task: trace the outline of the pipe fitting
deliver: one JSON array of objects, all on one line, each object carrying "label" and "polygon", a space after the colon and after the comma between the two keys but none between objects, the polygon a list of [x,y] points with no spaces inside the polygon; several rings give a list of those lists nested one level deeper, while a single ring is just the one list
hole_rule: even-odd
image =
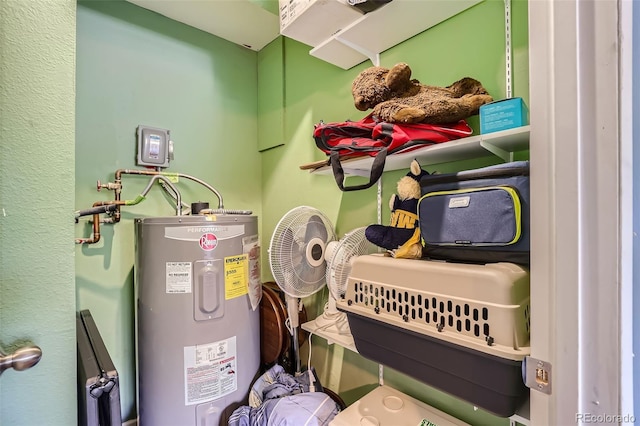
[{"label": "pipe fitting", "polygon": [[100,192],[102,188],[103,189],[112,190],[120,190],[121,188],[121,183],[115,183],[109,182],[105,184],[101,183],[101,181],[97,179],[97,191]]},{"label": "pipe fitting", "polygon": [[[222,196],[216,189],[199,178],[181,173],[169,173],[156,170],[118,169],[115,173],[115,182],[102,183],[99,179],[96,184],[97,192],[103,189],[114,190],[114,201],[105,201],[95,202],[91,209],[77,211],[75,219],[77,224],[80,216],[93,215],[92,226],[92,236],[88,238],[79,238],[75,240],[76,244],[90,244],[97,243],[100,239],[100,223],[107,223],[114,224],[119,222],[121,218],[121,206],[126,205],[134,205],[143,201],[155,182],[158,181],[166,192],[176,201],[176,215],[180,217],[183,213],[183,205],[181,194],[172,182],[170,178],[183,178],[196,182],[213,192],[218,199],[218,209],[209,209],[210,214],[238,214],[251,215],[252,211],[242,210],[225,210]],[[153,176],[143,191],[135,200],[121,200],[123,174]],[[111,217],[100,220],[100,214],[107,213]]]}]

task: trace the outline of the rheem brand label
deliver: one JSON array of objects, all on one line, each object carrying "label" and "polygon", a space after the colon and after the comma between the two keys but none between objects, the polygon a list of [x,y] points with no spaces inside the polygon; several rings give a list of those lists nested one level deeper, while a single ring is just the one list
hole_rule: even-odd
[{"label": "rheem brand label", "polygon": [[199,243],[202,250],[206,251],[210,251],[216,248],[218,241],[217,237],[214,234],[210,233],[204,233],[200,238]]}]

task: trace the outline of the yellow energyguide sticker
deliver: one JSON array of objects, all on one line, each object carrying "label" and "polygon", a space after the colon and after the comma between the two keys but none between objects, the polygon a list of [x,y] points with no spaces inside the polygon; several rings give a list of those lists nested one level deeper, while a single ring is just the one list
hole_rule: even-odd
[{"label": "yellow energyguide sticker", "polygon": [[224,258],[225,301],[227,300],[242,296],[248,293],[248,258],[247,254],[232,256]]}]

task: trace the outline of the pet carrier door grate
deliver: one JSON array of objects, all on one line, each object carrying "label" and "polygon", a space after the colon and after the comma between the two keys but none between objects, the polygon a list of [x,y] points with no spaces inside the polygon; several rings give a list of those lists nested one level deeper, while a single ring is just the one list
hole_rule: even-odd
[{"label": "pet carrier door grate", "polygon": [[[456,299],[443,295],[436,295],[426,290],[410,291],[406,290],[402,291],[388,286],[368,283],[358,281],[352,283],[353,304],[362,306],[372,310],[378,314],[385,314],[400,319],[406,323],[411,323],[420,327],[429,325],[439,332],[446,330],[477,338],[497,344],[513,345],[514,349],[529,342],[529,304],[527,299],[522,305],[502,307],[498,306],[488,306],[478,301],[473,302]],[[516,333],[515,340],[511,330],[500,331],[498,327],[491,328],[490,324],[508,319],[520,332]],[[504,312],[494,312],[500,309]],[[494,322],[494,316],[499,318]]]},{"label": "pet carrier door grate", "polygon": [[337,302],[338,309],[346,312],[357,350],[362,355],[474,404],[502,417],[510,417],[527,397],[528,390],[522,379],[522,361],[530,354],[529,339],[529,272],[525,267],[511,263],[467,264],[408,259],[398,259],[374,254],[355,257],[348,281],[345,297]]}]

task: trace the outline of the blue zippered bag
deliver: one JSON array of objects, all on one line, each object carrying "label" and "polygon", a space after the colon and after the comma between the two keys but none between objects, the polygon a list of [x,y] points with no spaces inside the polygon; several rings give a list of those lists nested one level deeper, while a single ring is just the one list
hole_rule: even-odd
[{"label": "blue zippered bag", "polygon": [[424,176],[421,180],[421,197],[418,202],[418,217],[424,256],[428,258],[475,263],[506,262],[529,264],[530,258],[529,161],[518,161],[450,174],[432,175]]}]

